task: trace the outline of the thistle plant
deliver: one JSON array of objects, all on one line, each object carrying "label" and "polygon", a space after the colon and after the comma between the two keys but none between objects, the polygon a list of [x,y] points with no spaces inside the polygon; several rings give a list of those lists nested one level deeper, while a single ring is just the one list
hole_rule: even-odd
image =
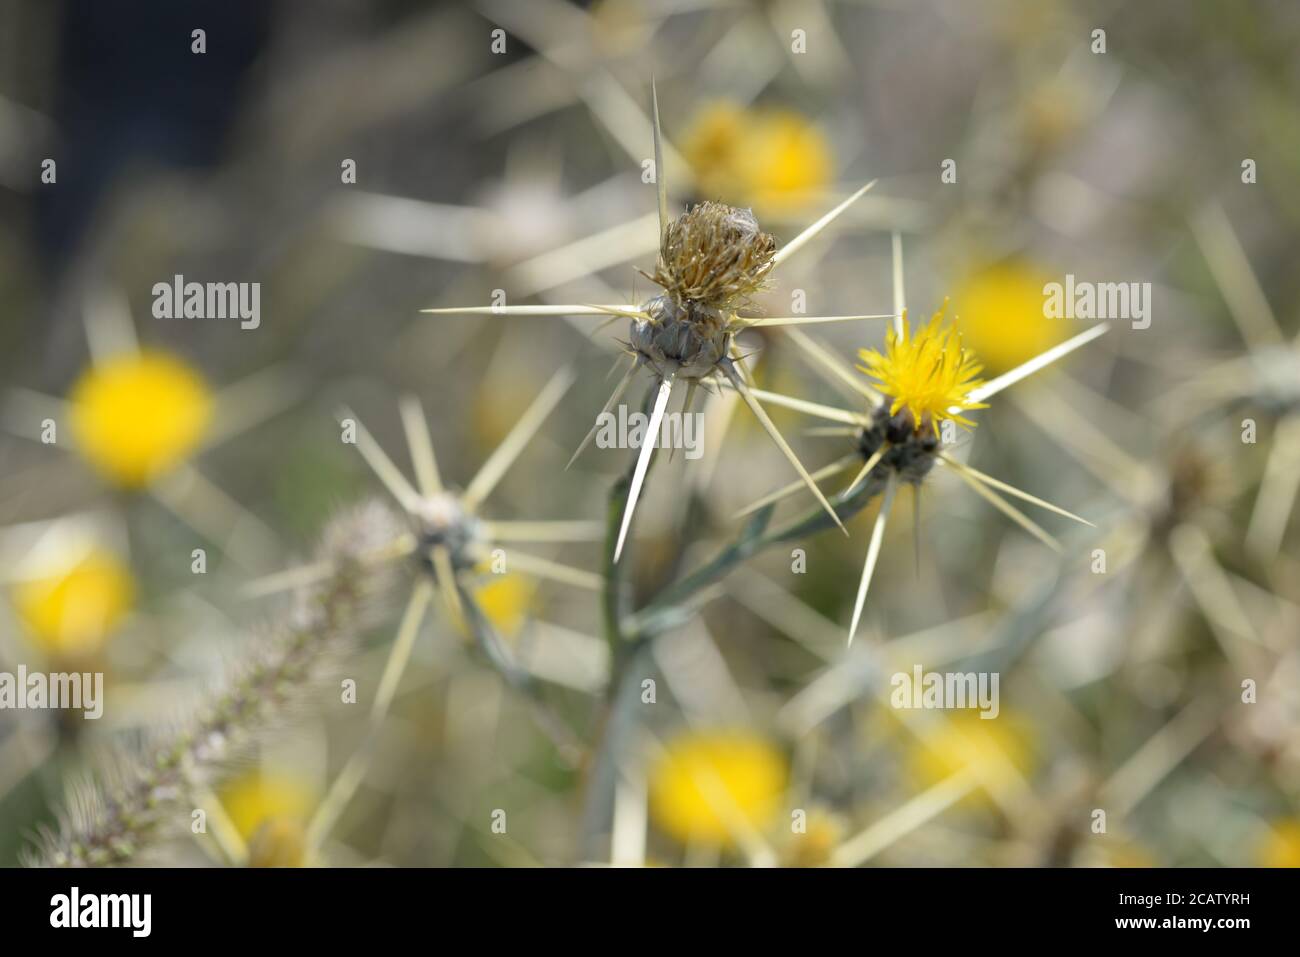
[{"label": "thistle plant", "polygon": [[485,520],[478,513],[482,505],[553,410],[574,380],[570,369],[562,369],[556,373],[460,493],[445,485],[428,430],[427,421],[418,399],[408,396],[401,402],[401,417],[418,484],[412,485],[366,429],[347,409],[340,413],[341,419],[355,421],[357,450],[404,511],[411,525],[411,534],[402,540],[428,565],[448,613],[458,620],[462,614],[456,583],[458,575],[489,561],[496,546],[510,543],[509,561],[519,570],[579,587],[600,588],[598,576],[513,548],[515,542],[558,543],[587,541],[601,532],[598,523],[554,521],[518,522]]},{"label": "thistle plant", "polygon": [[[943,326],[943,311],[936,312],[928,323],[913,333],[903,305],[901,244],[895,242],[895,299],[900,308],[898,324],[887,333],[885,352],[861,349],[858,370],[876,381],[868,386],[831,353],[806,341],[801,343],[829,383],[848,388],[868,407],[866,411],[828,406],[770,392],[761,392],[763,399],[837,424],[830,433],[852,437],[854,451],[816,473],[822,479],[856,466],[857,472],[837,499],[857,509],[879,495],[882,502],[873,526],[847,637],[851,645],[859,624],[896,494],[903,484],[912,488],[915,515],[920,516],[920,487],[936,464],[949,468],[978,495],[1050,547],[1060,552],[1059,542],[998,493],[1010,495],[1086,525],[1093,524],[1060,507],[981,472],[942,449],[941,425],[973,428],[975,423],[964,413],[988,407],[984,401],[1108,331],[1102,322],[989,381],[977,378],[982,368],[977,358],[964,347],[957,329]],[[767,507],[801,490],[797,484],[773,492],[742,510],[741,515]],[[912,522],[919,535],[919,521]]]},{"label": "thistle plant", "polygon": [[[920,487],[936,465],[950,469],[982,497],[1044,542],[1060,551],[1057,541],[1002,496],[1016,497],[1086,525],[1091,522],[975,469],[942,448],[950,427],[974,428],[968,414],[987,407],[987,399],[1100,336],[1109,328],[1103,323],[1045,349],[989,381],[980,379],[981,365],[939,313],[915,331],[908,320],[903,293],[901,239],[894,237],[894,311],[882,315],[767,318],[751,315],[753,297],[771,282],[773,271],[871,187],[864,187],[782,248],[760,226],[752,211],[706,200],[675,219],[670,216],[662,168],[663,147],[656,97],[651,90],[661,241],[654,271],[643,273],[662,293],[636,305],[552,305],[430,309],[425,312],[532,316],[599,315],[630,320],[625,347],[630,364],[602,410],[602,416],[620,400],[639,370],[651,374],[647,436],[630,470],[611,492],[606,558],[606,629],[614,659],[607,697],[610,718],[597,748],[595,786],[603,779],[599,769],[629,741],[625,715],[629,676],[642,650],[659,635],[686,622],[714,593],[712,587],[761,549],[837,525],[878,498],[881,503],[870,540],[849,630],[849,643],[857,632],[894,499],[901,484],[911,486],[919,515]],[[677,383],[687,384],[682,409],[691,410],[699,387],[730,389],[739,395],[798,474],[798,480],[742,510],[748,524],[713,559],[660,590],[631,615],[623,615],[617,568],[653,455],[660,423]],[[836,408],[758,388],[749,375],[735,337],[755,326],[779,326],[829,383],[857,399],[858,408]],[[852,453],[810,475],[768,417],[765,405],[783,406],[836,423],[833,431],[852,440]],[[883,351],[862,349],[856,371],[795,326],[856,319],[894,319]],[[738,798],[732,784],[693,780],[677,790],[677,800],[710,803],[719,822],[744,820],[728,810]],[[802,491],[812,491],[821,511],[774,529],[767,528],[776,502]],[[817,483],[854,466],[854,477],[833,500],[822,493]],[[773,859],[749,827],[729,836],[748,848],[752,860]],[[671,802],[661,781],[656,802],[661,817]],[[953,801],[974,787],[977,779],[966,774]],[[597,432],[594,424],[569,461],[576,460]],[[952,789],[946,779],[934,787]]]},{"label": "thistle plant", "polygon": [[[357,450],[400,507],[409,525],[368,554],[368,561],[387,565],[405,558],[413,558],[417,574],[398,626],[370,711],[366,739],[341,770],[306,827],[306,854],[315,854],[337,822],[369,768],[377,732],[386,717],[435,594],[440,597],[446,619],[474,637],[485,659],[517,690],[532,696],[533,680],[513,660],[506,645],[473,596],[472,577],[501,559],[516,571],[575,587],[599,591],[605,586],[599,575],[516,549],[515,543],[566,543],[587,541],[603,532],[601,524],[581,521],[494,521],[482,517],[479,510],[572,384],[573,372],[566,368],[558,371],[462,490],[457,492],[444,481],[420,400],[408,395],[400,404],[401,418],[417,481],[411,483],[360,421],[346,408],[338,414],[345,429],[354,428]],[[327,562],[290,570],[252,583],[251,593],[266,594],[334,574],[334,567]],[[538,696],[533,698],[538,722],[572,761],[576,759],[572,735]]]},{"label": "thistle plant", "polygon": [[[540,316],[605,315],[630,319],[626,352],[632,361],[601,412],[607,412],[617,403],[639,370],[647,369],[652,376],[654,397],[646,434],[632,477],[613,554],[615,563],[620,559],[655,448],[657,435],[675,385],[685,383],[684,411],[691,411],[698,387],[722,381],[735,390],[832,521],[844,530],[838,515],[764,409],[752,387],[735,337],[744,329],[887,318],[893,315],[759,317],[740,314],[779,266],[823,230],[875,184],[868,183],[778,250],[774,237],[762,231],[751,211],[707,200],[674,220],[670,213],[657,94],[652,83],[652,110],[660,244],[654,273],[643,273],[665,291],[644,303],[628,305],[589,305],[458,307],[427,309],[425,313]],[[580,453],[597,433],[595,423],[573,457]]]},{"label": "thistle plant", "polygon": [[[606,521],[498,521],[483,515],[484,505],[530,441],[549,420],[576,376],[561,367],[461,491],[449,484],[439,463],[420,401],[407,395],[398,408],[416,479],[411,482],[360,420],[346,408],[337,417],[364,460],[398,504],[406,526],[372,517],[366,529],[335,538],[316,562],[252,581],[246,591],[253,596],[291,590],[300,595],[282,636],[268,644],[265,660],[242,673],[197,718],[152,756],[126,763],[127,772],[46,840],[45,860],[52,863],[122,863],[164,829],[178,796],[206,788],[251,725],[295,698],[328,657],[362,627],[364,594],[405,560],[415,575],[367,715],[365,737],[336,775],[299,836],[267,834],[261,858],[315,860],[370,768],[378,738],[435,596],[447,621],[474,638],[480,656],[526,699],[561,755],[577,765],[586,754],[593,792],[604,788],[612,758],[627,741],[626,705],[635,664],[658,636],[689,621],[716,593],[715,584],[761,549],[833,527],[880,498],[848,637],[856,633],[898,486],[920,487],[937,464],[951,469],[980,495],[1050,545],[1056,541],[997,493],[1004,492],[1083,523],[1082,518],[972,469],[942,448],[946,426],[974,427],[967,414],[987,407],[986,399],[1102,334],[1104,324],[1051,348],[991,381],[940,313],[913,330],[903,301],[901,242],[895,235],[894,309],[884,314],[770,317],[757,315],[754,302],[786,260],[823,231],[874,184],[863,186],[782,247],[750,211],[707,199],[675,217],[670,213],[657,96],[651,86],[659,232],[658,255],[646,277],[662,291],[638,304],[439,308],[426,312],[552,316],[589,315],[628,321],[624,372],[602,411],[612,410],[640,372],[649,375],[647,436],[628,471],[611,489]],[[743,401],[799,478],[741,512],[746,522],[712,560],[673,581],[632,611],[619,568],[670,399],[684,385],[682,408],[691,411],[699,391],[731,390]],[[475,577],[499,559],[516,572],[601,593],[610,658],[601,730],[585,747],[554,712],[475,599]],[[696,746],[675,741],[665,753],[653,806],[684,841],[700,826],[699,805],[714,807],[713,838],[747,847],[756,861],[772,859],[754,830],[784,780],[785,765],[771,749],[754,745],[752,762],[735,765],[718,788],[718,746],[705,736]],[[857,408],[841,409],[757,388],[736,337],[758,327],[779,327],[828,381],[858,399]],[[853,443],[850,455],[810,474],[767,414],[766,405],[784,406],[831,421]],[[882,351],[864,349],[854,371],[797,326],[879,319],[894,320]],[[601,575],[516,549],[516,544],[577,544],[604,536],[606,562]],[[818,510],[782,527],[767,528],[777,502],[802,490],[813,493]],[[856,465],[854,479],[832,500],[817,483]],[[597,434],[593,424],[569,461],[575,461]],[[727,809],[738,803],[749,809],[738,818]]]}]

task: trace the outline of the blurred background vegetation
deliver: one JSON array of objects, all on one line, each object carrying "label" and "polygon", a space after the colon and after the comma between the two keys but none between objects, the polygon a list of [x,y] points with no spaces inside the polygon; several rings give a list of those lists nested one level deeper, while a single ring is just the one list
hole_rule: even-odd
[{"label": "blurred background vegetation", "polygon": [[[646,295],[656,245],[654,188],[643,182],[650,75],[656,76],[674,202],[713,198],[748,207],[783,242],[870,178],[880,183],[818,244],[792,261],[759,305],[780,316],[801,288],[814,315],[891,310],[890,232],[903,236],[908,301],[920,315],[947,305],[992,376],[1082,329],[1042,315],[1042,284],[1065,277],[1154,284],[1153,325],[1112,333],[996,400],[969,437],[971,464],[1095,521],[1097,530],[1050,525],[1068,545],[1059,559],[944,473],[926,483],[916,560],[910,507],[896,513],[857,645],[842,645],[874,510],[808,541],[805,575],[780,547],[744,565],[697,617],[659,639],[636,665],[659,689],[617,745],[620,785],[563,758],[530,709],[437,613],[424,627],[361,790],[318,853],[303,850],[306,823],[365,729],[332,689],[266,735],[216,791],[248,863],[439,865],[619,863],[1300,865],[1300,536],[1287,511],[1247,540],[1267,475],[1295,475],[1297,435],[1300,194],[1300,8],[1293,3],[886,0],[481,0],[469,3],[298,0],[120,4],[0,0],[0,668],[104,670],[108,704],[98,723],[54,712],[0,712],[0,863],[8,864],[108,749],[182,717],[229,664],[252,653],[279,599],[249,600],[245,583],[299,562],[340,507],[382,491],[332,417],[346,402],[408,472],[396,399],[409,392],[422,399],[446,481],[463,486],[557,369],[573,361],[579,380],[494,494],[492,519],[604,519],[604,498],[631,453],[596,449],[562,471],[605,397],[617,328],[591,335],[599,320],[421,316],[419,308],[486,303],[499,287],[515,302],[631,302]],[[712,417],[705,460],[659,462],[640,511],[628,577],[643,598],[735,537],[734,511],[792,478],[759,429],[739,415],[729,429]],[[516,573],[482,583],[482,606],[586,751],[605,743],[609,659],[595,595]],[[903,721],[888,705],[888,673],[912,666],[1002,673],[1000,719]],[[179,273],[192,281],[261,282],[261,326],[153,318],[151,288]],[[777,332],[753,336],[761,386],[827,403],[835,397]],[[840,457],[842,440],[808,434],[811,419],[773,412],[810,468]],[[372,688],[396,626],[395,608],[343,670]],[[844,359],[883,340],[881,322],[809,327]],[[980,784],[931,812],[917,799],[969,767]],[[599,544],[553,547],[549,557],[598,573]],[[180,838],[162,849],[167,862],[209,863],[209,846]],[[153,365],[113,370],[134,333]],[[723,784],[729,815],[700,790],[700,778]],[[1107,834],[1092,833],[1091,809],[1108,809]],[[47,413],[59,424],[57,443],[39,441]],[[206,575],[191,571],[196,547],[208,550]],[[1244,418],[1258,422],[1258,443],[1242,442]]]}]

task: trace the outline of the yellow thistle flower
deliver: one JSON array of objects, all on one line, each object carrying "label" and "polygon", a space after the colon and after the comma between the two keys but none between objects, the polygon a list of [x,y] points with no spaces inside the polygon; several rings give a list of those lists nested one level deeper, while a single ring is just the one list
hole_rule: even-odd
[{"label": "yellow thistle flower", "polygon": [[1275,868],[1300,868],[1300,820],[1291,819],[1274,822],[1267,838],[1262,844],[1258,852],[1258,860],[1261,866]]},{"label": "yellow thistle flower", "polygon": [[135,593],[135,583],[128,567],[112,553],[95,549],[68,567],[48,576],[21,582],[14,589],[14,603],[16,611],[35,643],[54,658],[76,659],[95,655],[132,606]]},{"label": "yellow thistle flower", "polygon": [[296,867],[305,864],[306,842],[306,825],[316,805],[318,796],[315,789],[293,775],[251,772],[233,780],[222,789],[219,796],[231,822],[248,847],[248,864],[255,867]]},{"label": "yellow thistle flower", "polygon": [[953,296],[957,318],[955,322],[969,344],[993,374],[1001,374],[1048,350],[1068,337],[1072,330],[1068,320],[1050,318],[1044,314],[1044,286],[1051,280],[1028,262],[1009,260],[973,271],[960,281]]},{"label": "yellow thistle flower", "polygon": [[761,830],[767,828],[777,815],[786,786],[788,769],[783,754],[766,739],[745,731],[686,732],[667,744],[664,753],[651,769],[649,780],[650,810],[658,826],[681,843],[705,842],[729,848],[735,845],[735,831],[738,826]]},{"label": "yellow thistle flower", "polygon": [[704,107],[689,125],[682,139],[682,152],[696,177],[700,193],[738,205],[773,211],[796,209],[808,203],[827,188],[833,174],[833,154],[825,137],[815,125],[793,111],[748,109],[723,101]]},{"label": "yellow thistle flower", "polygon": [[202,441],[211,419],[213,402],[209,389],[198,374],[183,361],[164,353],[122,354],[92,366],[76,383],[71,394],[71,427],[80,452],[96,470],[118,485],[134,488],[146,486],[188,457]]},{"label": "yellow thistle flower", "polygon": [[983,382],[977,377],[983,366],[962,345],[961,336],[954,327],[940,328],[944,312],[940,309],[928,323],[913,336],[905,313],[900,334],[891,328],[887,334],[885,354],[873,349],[860,349],[860,370],[877,380],[879,390],[892,400],[890,415],[905,409],[912,415],[917,431],[927,424],[937,433],[940,421],[950,419],[971,428],[975,423],[961,415],[962,411],[986,408],[986,404],[969,400],[969,393]]}]

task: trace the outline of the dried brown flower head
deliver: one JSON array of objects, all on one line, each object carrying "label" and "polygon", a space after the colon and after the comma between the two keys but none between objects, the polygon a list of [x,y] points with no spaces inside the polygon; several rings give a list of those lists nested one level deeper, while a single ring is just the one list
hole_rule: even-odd
[{"label": "dried brown flower head", "polygon": [[707,200],[669,223],[664,233],[654,275],[649,278],[662,287],[677,304],[697,303],[721,311],[732,311],[760,289],[773,266],[777,246],[773,236],[761,230],[751,210],[738,208]]}]

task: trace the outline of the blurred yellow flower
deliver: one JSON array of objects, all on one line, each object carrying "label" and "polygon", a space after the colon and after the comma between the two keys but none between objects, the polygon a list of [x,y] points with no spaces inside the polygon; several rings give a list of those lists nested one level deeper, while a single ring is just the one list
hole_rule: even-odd
[{"label": "blurred yellow flower", "polygon": [[783,754],[767,739],[745,731],[685,732],[666,744],[663,754],[650,770],[649,785],[650,810],[657,825],[681,843],[705,842],[727,847],[734,846],[737,826],[762,830],[771,825],[779,809],[787,782],[787,766]]},{"label": "blurred yellow flower", "polygon": [[1052,280],[1029,263],[1017,260],[1009,260],[971,272],[959,282],[953,297],[957,327],[991,373],[1000,374],[1038,355],[1067,338],[1072,331],[1067,320],[1049,318],[1044,313],[1044,285]]},{"label": "blurred yellow flower", "polygon": [[503,636],[511,637],[518,633],[527,619],[536,586],[535,582],[517,574],[504,574],[491,577],[490,581],[476,590],[475,595],[480,607],[489,621]]},{"label": "blurred yellow flower", "polygon": [[708,198],[769,212],[796,209],[816,199],[828,187],[833,173],[833,155],[827,139],[816,126],[797,113],[787,110],[747,109],[726,101],[711,104],[699,110],[681,138],[681,149],[696,178],[700,193]]},{"label": "blurred yellow flower", "polygon": [[877,380],[879,390],[892,400],[890,415],[905,409],[912,414],[917,431],[928,425],[937,436],[940,422],[949,419],[970,427],[976,423],[960,415],[962,411],[986,408],[987,404],[971,401],[967,395],[982,382],[977,377],[982,367],[971,352],[963,348],[961,336],[955,328],[941,329],[943,310],[935,313],[928,324],[913,335],[906,314],[902,319],[902,335],[891,328],[887,333],[885,354],[873,349],[860,349],[860,370]]},{"label": "blurred yellow flower", "polygon": [[146,352],[137,354],[122,354],[94,365],[75,383],[71,395],[71,426],[79,451],[97,471],[118,485],[135,488],[146,486],[188,457],[200,445],[211,419],[213,402],[210,391],[199,375],[181,360],[164,353]]},{"label": "blurred yellow flower", "polygon": [[700,108],[688,124],[679,142],[683,156],[690,165],[703,193],[726,199],[726,190],[735,188],[736,177],[737,145],[744,132],[747,116],[743,108],[729,101],[717,101]]},{"label": "blurred yellow flower", "polygon": [[16,611],[35,643],[51,656],[58,658],[79,658],[96,654],[130,609],[134,601],[135,584],[129,568],[113,554],[99,549],[95,549],[66,568],[48,576],[20,582],[15,586],[13,598]]},{"label": "blurred yellow flower", "polygon": [[1300,819],[1289,819],[1274,822],[1266,839],[1259,848],[1258,861],[1261,866],[1275,868],[1300,868]]},{"label": "blurred yellow flower", "polygon": [[305,864],[306,844],[306,826],[317,803],[317,791],[304,781],[290,774],[270,774],[263,772],[252,772],[232,780],[221,791],[219,797],[235,829],[248,846],[250,867],[296,867]]},{"label": "blurred yellow flower", "polygon": [[960,710],[945,718],[910,750],[909,764],[916,777],[927,786],[936,784],[969,767],[978,770],[981,780],[995,782],[1008,779],[1016,774],[1027,775],[1033,763],[1033,747],[1030,732],[1018,719],[1004,711],[995,719],[983,719],[976,710]]}]

